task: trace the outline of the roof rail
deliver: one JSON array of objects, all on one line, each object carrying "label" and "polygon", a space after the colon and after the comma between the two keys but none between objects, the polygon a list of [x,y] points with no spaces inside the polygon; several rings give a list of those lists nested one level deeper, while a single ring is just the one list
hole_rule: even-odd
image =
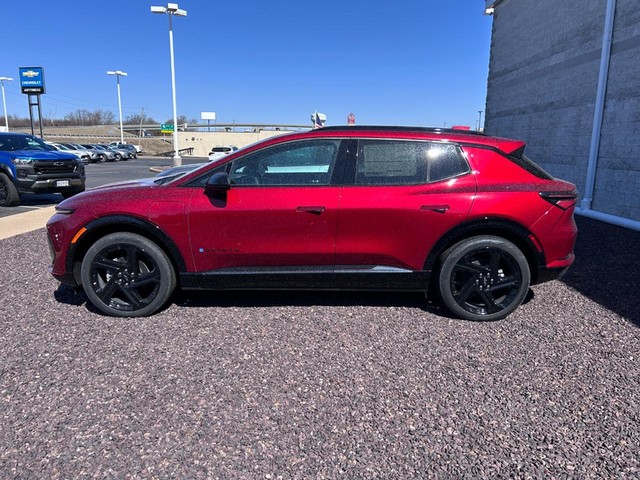
[{"label": "roof rail", "polygon": [[377,130],[386,131],[409,132],[442,133],[462,135],[467,135],[486,136],[486,134],[477,131],[448,128],[434,127],[401,126],[391,126],[359,125],[345,126],[326,126],[315,130],[330,131],[334,130],[339,131],[360,131]]}]

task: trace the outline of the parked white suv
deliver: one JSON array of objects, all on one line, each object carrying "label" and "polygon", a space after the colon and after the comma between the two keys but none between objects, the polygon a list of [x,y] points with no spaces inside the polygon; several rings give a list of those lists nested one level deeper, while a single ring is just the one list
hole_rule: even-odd
[{"label": "parked white suv", "polygon": [[211,149],[209,156],[209,161],[217,160],[239,149],[235,146],[216,146]]}]

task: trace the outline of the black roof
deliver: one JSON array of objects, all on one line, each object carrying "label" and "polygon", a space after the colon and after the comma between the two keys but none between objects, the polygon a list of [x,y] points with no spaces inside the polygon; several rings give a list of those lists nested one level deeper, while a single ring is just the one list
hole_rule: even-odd
[{"label": "black roof", "polygon": [[394,132],[413,132],[436,133],[441,133],[461,135],[467,135],[486,136],[484,133],[471,130],[455,129],[435,127],[400,126],[386,126],[360,125],[347,126],[344,125],[340,126],[328,126],[317,129],[323,131],[370,131],[372,130]]}]

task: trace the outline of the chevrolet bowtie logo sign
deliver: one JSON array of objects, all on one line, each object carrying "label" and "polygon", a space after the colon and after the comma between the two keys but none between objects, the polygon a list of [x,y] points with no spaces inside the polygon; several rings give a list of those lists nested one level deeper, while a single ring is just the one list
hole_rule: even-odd
[{"label": "chevrolet bowtie logo sign", "polygon": [[22,76],[25,77],[31,78],[36,77],[40,75],[40,72],[38,72],[31,70],[27,70],[29,71],[22,72]]},{"label": "chevrolet bowtie logo sign", "polygon": [[44,69],[41,67],[20,67],[19,69],[21,89],[22,93],[30,95],[36,94],[37,95],[45,93],[44,74]]}]

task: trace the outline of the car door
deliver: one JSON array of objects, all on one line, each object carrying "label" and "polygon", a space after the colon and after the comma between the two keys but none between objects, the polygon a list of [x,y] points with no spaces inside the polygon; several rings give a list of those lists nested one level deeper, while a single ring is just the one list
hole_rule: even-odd
[{"label": "car door", "polygon": [[408,140],[360,139],[350,160],[346,178],[350,178],[351,185],[343,188],[337,232],[336,255],[337,270],[349,266],[383,267],[390,267],[417,271],[422,269],[429,250],[442,235],[467,217],[476,191],[476,181],[459,147],[454,144]]},{"label": "car door", "polygon": [[246,271],[251,269],[263,272],[280,267],[332,268],[334,263],[337,214],[341,187],[333,185],[332,178],[338,174],[336,167],[341,155],[340,140],[326,139],[313,139],[276,145],[242,156],[230,163],[227,168],[231,185],[223,201],[211,199],[199,189],[192,197],[189,216],[189,229],[194,262],[199,272],[242,267]]}]

